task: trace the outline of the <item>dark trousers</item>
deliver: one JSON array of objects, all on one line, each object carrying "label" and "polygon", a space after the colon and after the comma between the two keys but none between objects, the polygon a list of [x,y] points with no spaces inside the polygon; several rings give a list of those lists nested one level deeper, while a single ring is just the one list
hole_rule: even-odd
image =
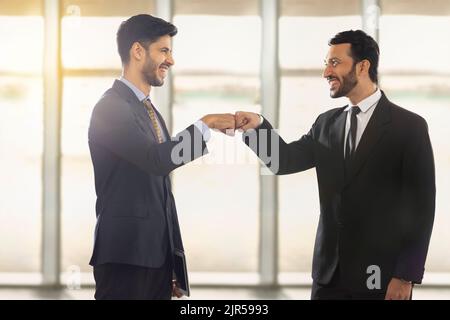
[{"label": "dark trousers", "polygon": [[311,300],[384,300],[386,292],[383,290],[368,290],[364,292],[356,292],[349,290],[341,280],[340,275],[339,267],[336,269],[331,281],[326,285],[317,283],[316,281],[313,281],[312,289],[311,294]]},{"label": "dark trousers", "polygon": [[94,276],[96,284],[95,300],[170,300],[172,295],[172,268],[168,258],[161,268],[149,268],[125,264],[110,263],[94,266]]}]

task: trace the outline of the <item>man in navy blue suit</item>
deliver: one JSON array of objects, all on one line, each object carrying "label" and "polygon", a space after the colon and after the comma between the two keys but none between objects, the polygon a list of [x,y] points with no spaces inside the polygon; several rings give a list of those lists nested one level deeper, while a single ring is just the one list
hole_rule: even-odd
[{"label": "man in navy blue suit", "polygon": [[234,132],[235,119],[233,114],[213,114],[205,116],[178,134],[175,138],[171,138],[163,118],[148,97],[152,86],[162,86],[169,69],[173,64],[171,39],[178,31],[171,23],[149,15],[142,14],[130,18],[122,23],[117,33],[117,44],[123,67],[122,77],[114,82],[112,87],[105,92],[93,110],[89,130],[89,144],[95,175],[95,184],[97,196],[96,209],[97,220],[94,249],[90,263],[93,267],[96,284],[95,299],[170,299],[172,295],[181,296],[177,283],[173,277],[173,255],[175,251],[183,253],[183,246],[174,198],[172,194],[169,172],[207,153],[206,143],[210,128],[225,131],[229,129]]}]

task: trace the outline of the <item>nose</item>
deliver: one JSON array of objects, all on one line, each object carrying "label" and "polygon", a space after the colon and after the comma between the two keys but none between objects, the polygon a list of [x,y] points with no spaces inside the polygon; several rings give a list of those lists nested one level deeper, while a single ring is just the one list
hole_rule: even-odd
[{"label": "nose", "polygon": [[166,63],[170,65],[171,66],[172,66],[176,63],[175,62],[171,53],[170,52],[166,59]]},{"label": "nose", "polygon": [[323,71],[322,76],[325,78],[331,75],[332,74],[331,71],[331,66],[326,66]]}]

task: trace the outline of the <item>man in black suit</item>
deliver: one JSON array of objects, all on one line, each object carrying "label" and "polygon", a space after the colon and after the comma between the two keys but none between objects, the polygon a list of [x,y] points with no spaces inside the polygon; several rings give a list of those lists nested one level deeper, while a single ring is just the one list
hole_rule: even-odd
[{"label": "man in black suit", "polygon": [[331,98],[346,96],[350,101],[347,106],[330,110],[319,116],[308,133],[295,142],[287,143],[273,130],[271,124],[259,114],[244,112],[236,112],[236,127],[248,132],[244,136],[245,142],[262,158],[266,159],[266,164],[277,175],[296,173],[315,167],[319,185],[320,207],[320,218],[316,238],[312,271],[313,283],[311,299],[411,299],[413,283],[421,283],[434,218],[435,202],[435,176],[433,155],[426,122],[423,118],[392,103],[378,87],[377,71],[379,55],[378,44],[361,30],[340,32],[330,40],[323,76],[329,81]]},{"label": "man in black suit", "polygon": [[171,39],[178,31],[171,23],[149,15],[137,15],[123,22],[117,33],[118,50],[123,64],[123,74],[101,98],[94,108],[89,129],[89,145],[94,169],[97,198],[96,207],[97,221],[93,254],[90,263],[93,267],[96,284],[95,299],[170,299],[172,295],[182,296],[173,277],[173,255],[175,251],[184,252],[174,199],[172,194],[169,173],[178,167],[207,153],[206,145],[209,135],[209,127],[223,131],[230,129],[234,132],[235,118],[234,114],[223,114],[207,115],[178,134],[175,138],[171,138],[163,119],[149,98],[151,86],[162,86],[168,70],[173,64]]}]

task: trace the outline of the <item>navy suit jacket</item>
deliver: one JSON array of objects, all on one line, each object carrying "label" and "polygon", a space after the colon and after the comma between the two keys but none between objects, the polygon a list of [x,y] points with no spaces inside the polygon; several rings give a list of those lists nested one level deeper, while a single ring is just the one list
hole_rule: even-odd
[{"label": "navy suit jacket", "polygon": [[120,81],[116,80],[111,88],[105,92],[94,108],[89,127],[89,146],[95,174],[95,185],[97,197],[96,208],[97,219],[94,248],[90,264],[94,266],[106,263],[120,263],[155,268],[162,266],[169,251],[176,249],[183,250],[183,246],[174,198],[172,194],[169,173],[176,168],[206,153],[207,149],[201,133],[193,124],[171,139],[161,115],[157,113],[165,134],[169,139],[159,145],[146,109],[130,88]]},{"label": "navy suit jacket", "polygon": [[[344,170],[344,134],[346,119],[345,107],[329,110],[319,116],[308,133],[292,143],[286,143],[273,129],[266,119],[255,132],[244,135],[245,142],[261,157],[261,142],[273,156],[279,153],[279,165],[267,164],[279,175],[295,173],[315,167],[319,186],[320,215],[315,244],[312,271],[313,280],[322,284],[329,283],[338,265],[342,281],[351,289],[362,292],[368,290],[367,281],[373,272],[370,266],[378,266],[380,271],[381,289],[385,291],[392,276],[421,283],[434,218],[435,202],[435,175],[433,155],[426,122],[423,118],[390,102],[383,93],[381,98],[365,130],[348,169]],[[279,150],[274,150],[271,140],[279,143]],[[258,139],[258,143],[250,143],[251,136]]]}]

